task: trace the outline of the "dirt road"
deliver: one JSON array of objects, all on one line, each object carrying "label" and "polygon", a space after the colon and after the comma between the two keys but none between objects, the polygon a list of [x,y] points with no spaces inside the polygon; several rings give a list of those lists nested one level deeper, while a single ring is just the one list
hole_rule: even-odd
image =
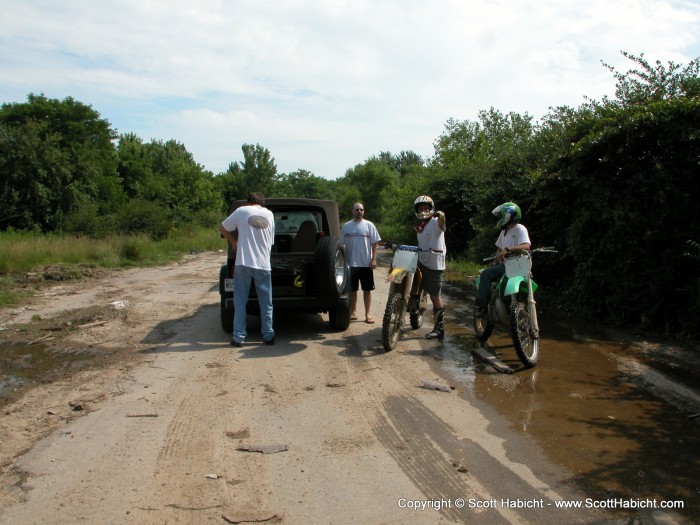
[{"label": "dirt road", "polygon": [[[46,344],[72,360],[90,355],[91,365],[35,388],[4,409],[0,429],[2,476],[1,523],[276,523],[303,524],[518,523],[589,523],[610,517],[597,509],[562,510],[555,505],[559,501],[585,501],[587,496],[568,483],[569,473],[546,461],[537,447],[523,436],[510,432],[465,386],[443,377],[433,355],[440,343],[422,338],[429,327],[407,333],[396,351],[386,354],[381,346],[381,320],[387,288],[379,270],[373,308],[376,325],[354,322],[343,334],[330,331],[326,316],[275,312],[276,346],[263,346],[255,318],[249,317],[249,337],[244,348],[232,348],[220,327],[217,276],[223,253],[200,253],[169,267],[126,271],[52,288],[28,309],[6,313],[2,324],[7,335],[23,322],[55,327],[30,337]],[[425,380],[452,387],[448,392],[420,388]]]}]

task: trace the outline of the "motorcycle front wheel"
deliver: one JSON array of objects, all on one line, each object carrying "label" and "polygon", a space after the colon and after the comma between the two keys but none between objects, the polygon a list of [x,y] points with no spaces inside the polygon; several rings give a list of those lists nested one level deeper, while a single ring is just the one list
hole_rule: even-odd
[{"label": "motorcycle front wheel", "polygon": [[511,335],[517,355],[524,365],[528,368],[535,366],[538,359],[538,338],[534,337],[529,311],[526,304],[516,301],[511,305],[510,312],[510,319]]},{"label": "motorcycle front wheel", "polygon": [[491,323],[488,317],[481,317],[477,316],[478,309],[475,305],[473,313],[473,324],[475,333],[477,338],[482,342],[488,340],[494,329],[495,325]]},{"label": "motorcycle front wheel", "polygon": [[382,331],[382,342],[384,347],[387,352],[395,348],[398,341],[405,312],[405,307],[401,291],[395,291],[390,296],[387,302],[383,320]]},{"label": "motorcycle front wheel", "polygon": [[427,306],[427,292],[421,289],[417,302],[417,310],[409,313],[411,327],[414,329],[419,329],[422,325],[424,320],[424,316]]}]

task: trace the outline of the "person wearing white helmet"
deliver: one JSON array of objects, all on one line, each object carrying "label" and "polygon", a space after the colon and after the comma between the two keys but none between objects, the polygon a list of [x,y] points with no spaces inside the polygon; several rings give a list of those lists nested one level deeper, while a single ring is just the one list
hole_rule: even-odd
[{"label": "person wearing white helmet", "polygon": [[501,231],[496,242],[498,252],[491,266],[481,271],[479,287],[477,291],[475,303],[478,316],[487,317],[486,309],[491,295],[491,285],[501,277],[505,272],[504,260],[509,251],[521,249],[529,250],[531,246],[528,229],[520,223],[522,216],[520,207],[512,202],[506,202],[496,207],[491,213],[498,218],[497,226]]},{"label": "person wearing white helmet", "polygon": [[417,233],[418,246],[422,249],[431,251],[419,252],[419,263],[422,274],[421,288],[427,292],[433,304],[434,328],[426,334],[426,338],[444,339],[444,315],[445,309],[441,294],[445,266],[446,248],[445,240],[446,222],[444,211],[436,211],[433,199],[429,196],[424,195],[416,198],[414,202],[414,213],[420,221],[414,228]]}]

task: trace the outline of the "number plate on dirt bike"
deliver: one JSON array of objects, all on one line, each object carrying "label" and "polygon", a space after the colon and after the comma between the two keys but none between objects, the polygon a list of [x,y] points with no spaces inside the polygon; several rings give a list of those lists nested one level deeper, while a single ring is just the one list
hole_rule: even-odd
[{"label": "number plate on dirt bike", "polygon": [[224,290],[227,292],[233,292],[234,290],[234,279],[233,279],[228,278],[224,280]]},{"label": "number plate on dirt bike", "polygon": [[530,257],[525,255],[507,258],[504,262],[505,266],[505,273],[507,277],[522,276],[528,276],[532,267],[532,262]]},{"label": "number plate on dirt bike", "polygon": [[395,269],[399,268],[404,269],[411,273],[415,272],[418,262],[418,253],[409,251],[397,250],[394,255],[392,266]]}]

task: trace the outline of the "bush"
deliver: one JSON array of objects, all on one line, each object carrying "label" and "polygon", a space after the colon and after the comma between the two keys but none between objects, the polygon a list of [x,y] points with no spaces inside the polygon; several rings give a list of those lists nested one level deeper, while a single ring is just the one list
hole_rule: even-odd
[{"label": "bush", "polygon": [[136,262],[141,260],[143,256],[140,244],[137,239],[129,238],[124,240],[121,246],[120,250],[120,254],[121,258],[130,261]]},{"label": "bush", "polygon": [[107,237],[115,232],[114,217],[100,214],[98,207],[92,203],[85,203],[66,217],[64,230],[68,233],[75,235],[101,239]]},{"label": "bush", "polygon": [[145,233],[157,240],[167,237],[171,224],[168,212],[163,206],[156,202],[140,199],[134,199],[126,204],[119,212],[117,218],[118,228],[120,233],[130,235],[134,234]]}]

